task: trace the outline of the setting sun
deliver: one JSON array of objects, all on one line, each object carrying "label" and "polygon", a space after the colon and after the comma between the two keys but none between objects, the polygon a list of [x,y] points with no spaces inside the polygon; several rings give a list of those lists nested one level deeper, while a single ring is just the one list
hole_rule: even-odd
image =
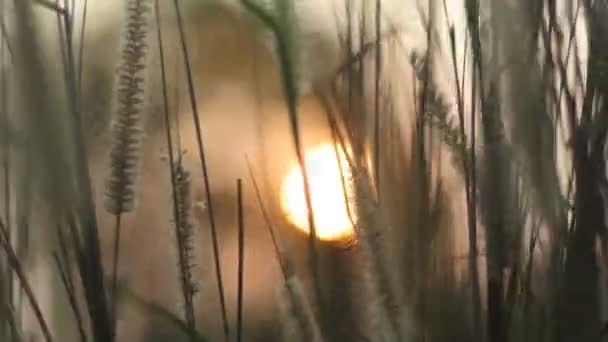
[{"label": "setting sun", "polygon": [[[353,234],[353,226],[347,209],[351,209],[352,219],[357,220],[352,208],[347,208],[343,184],[346,184],[348,197],[352,196],[352,187],[350,181],[351,173],[342,150],[340,150],[340,163],[336,157],[336,149],[330,144],[324,144],[308,153],[305,160],[310,186],[312,207],[313,211],[317,237],[322,240],[335,241],[351,238]],[[283,182],[281,192],[281,205],[290,222],[299,229],[307,233],[309,232],[307,209],[305,197],[303,176],[299,166],[295,165],[290,170]]]}]

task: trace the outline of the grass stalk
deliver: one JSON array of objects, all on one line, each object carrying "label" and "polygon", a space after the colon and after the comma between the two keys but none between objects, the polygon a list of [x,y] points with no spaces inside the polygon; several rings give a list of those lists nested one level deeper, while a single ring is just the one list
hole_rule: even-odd
[{"label": "grass stalk", "polygon": [[[46,190],[66,196],[76,196],[71,187],[78,188],[79,201],[69,202],[62,200],[49,202],[53,213],[62,217],[70,215],[72,210],[76,211],[80,228],[84,231],[83,251],[87,253],[79,254],[82,258],[79,262],[81,279],[84,287],[95,341],[111,341],[111,331],[106,304],[98,232],[82,128],[78,96],[75,85],[72,42],[71,22],[68,14],[62,8],[46,7],[54,11],[61,19],[59,24],[65,44],[60,47],[63,52],[63,61],[68,108],[66,119],[66,136],[74,150],[68,149],[69,155],[60,149],[61,145],[59,131],[64,120],[59,119],[60,114],[51,103],[47,95],[49,88],[41,89],[41,85],[47,85],[48,80],[39,55],[39,47],[35,45],[36,29],[33,19],[32,3],[24,2],[15,2],[15,7],[19,34],[24,38],[18,40],[21,63],[26,63],[27,67],[22,69],[21,81],[30,86],[36,86],[36,89],[23,88],[35,94],[35,101],[29,104],[28,123],[34,131],[28,133],[45,142],[43,146],[32,146],[32,152],[37,152],[48,170],[53,170],[56,177],[53,182],[45,182]],[[69,176],[68,171],[73,171],[75,180],[67,188],[55,183],[56,179]],[[18,217],[24,224],[20,229],[26,229],[27,217]],[[73,170],[68,169],[69,159],[74,161]],[[42,115],[46,111],[58,116],[51,119],[51,115]],[[75,205],[66,209],[66,205]],[[49,146],[52,141],[55,146]]]},{"label": "grass stalk", "polygon": [[266,227],[269,233],[275,253],[280,269],[283,282],[282,287],[282,291],[285,295],[286,303],[279,303],[286,307],[285,312],[286,317],[282,317],[286,321],[295,320],[297,325],[298,337],[301,338],[302,342],[307,341],[319,342],[324,341],[319,322],[314,314],[310,303],[300,288],[300,283],[288,254],[286,254],[278,237],[262,198],[261,193],[250,163],[248,159],[246,159],[250,178],[252,182],[257,202],[264,219]]},{"label": "grass stalk", "polygon": [[61,258],[58,253],[54,253],[53,256],[57,270],[61,279],[62,284],[66,293],[68,297],[69,304],[74,315],[80,339],[81,342],[87,342],[87,337],[85,329],[84,331],[84,326],[82,316],[78,307],[77,297],[73,283],[69,278],[69,272],[64,265],[68,265],[68,259],[61,260]]},{"label": "grass stalk", "polygon": [[238,263],[237,300],[237,323],[236,342],[242,342],[243,334],[243,301],[244,279],[244,221],[243,202],[242,179],[237,179],[237,208],[238,230]]},{"label": "grass stalk", "polygon": [[114,225],[113,250],[112,264],[111,277],[111,293],[110,298],[112,298],[111,309],[112,324],[113,334],[115,337],[117,328],[118,298],[118,278],[120,250],[121,228],[122,230],[122,215],[118,213],[115,217]]},{"label": "grass stalk", "polygon": [[[483,92],[477,88],[483,89],[484,84],[481,72],[482,67],[481,46],[479,34],[479,0],[467,0],[465,7],[467,28],[471,43],[471,51],[473,58],[472,62],[473,66],[471,72],[471,90],[470,134],[471,140],[470,163],[470,185],[469,183],[470,201],[469,232],[469,266],[472,288],[473,314],[473,330],[479,334],[476,338],[481,338],[480,328],[482,324],[481,293],[479,284],[478,257],[479,255],[477,243],[477,158],[476,154],[477,144],[477,132],[476,125],[478,101],[483,101]],[[479,99],[477,95],[479,90]]]},{"label": "grass stalk", "polygon": [[[2,160],[3,176],[4,198],[4,220],[8,234],[8,240],[12,245],[13,237],[13,219],[11,213],[12,199],[13,195],[11,189],[12,184],[11,159],[11,147],[12,143],[8,138],[11,134],[10,129],[12,120],[9,111],[10,109],[8,101],[8,64],[13,62],[7,58],[8,38],[5,34],[6,12],[6,0],[0,0],[0,25],[3,34],[0,40],[0,113],[1,117],[0,122],[4,122],[3,129],[3,134],[5,141],[1,141],[2,147]],[[10,264],[2,262],[2,274],[0,282],[5,282],[6,286],[0,285],[2,301],[9,309],[14,305],[13,297],[14,290],[13,288],[14,280],[13,273],[10,269]],[[8,326],[8,330],[4,332],[4,322],[0,322],[3,325],[1,333],[5,333],[16,338],[16,329],[12,328],[11,320],[7,320]]]},{"label": "grass stalk", "polygon": [[[296,156],[299,167],[301,171],[304,185],[304,194],[307,211],[307,220],[310,233],[308,237],[309,261],[309,266],[313,282],[315,298],[318,305],[319,312],[324,312],[323,305],[323,295],[320,278],[319,269],[316,226],[314,216],[308,170],[305,161],[297,108],[298,95],[297,84],[294,61],[290,48],[290,39],[298,39],[295,37],[290,37],[286,28],[281,26],[278,20],[271,15],[264,11],[261,7],[250,0],[242,0],[242,3],[268,27],[274,35],[278,58],[282,84],[283,96],[286,103],[290,127],[290,131],[295,149]],[[290,13],[288,8],[283,8],[283,13],[278,13],[282,20],[296,20],[293,18],[287,18]],[[290,6],[283,2],[278,2],[278,6]]]},{"label": "grass stalk", "polygon": [[[184,304],[184,313],[185,323],[190,340],[195,341],[197,337],[194,297],[198,290],[192,271],[194,267],[193,261],[194,239],[194,227],[190,221],[191,197],[190,175],[183,167],[180,154],[176,159],[172,135],[168,96],[164,45],[162,37],[162,23],[160,15],[160,6],[159,1],[155,0],[155,14],[157,26],[157,37],[160,59],[163,103],[166,139],[169,156],[170,182],[172,190],[175,233],[178,257],[179,278]],[[177,121],[177,150],[179,154],[181,137],[179,123]]]},{"label": "grass stalk", "polygon": [[[125,3],[126,17],[123,42],[121,53],[121,67],[117,76],[116,109],[113,126],[113,144],[110,154],[110,174],[107,180],[106,197],[106,210],[115,216],[114,228],[111,282],[112,289],[111,298],[112,339],[115,338],[117,328],[118,284],[118,273],[122,224],[122,215],[135,209],[136,192],[135,188],[138,172],[141,146],[143,137],[142,118],[144,108],[142,99],[146,85],[145,80],[145,74],[147,63],[147,34],[149,6],[147,0],[130,0]],[[70,65],[75,65],[72,59]]]},{"label": "grass stalk", "polygon": [[53,340],[50,330],[32,288],[19,259],[8,238],[8,232],[4,223],[0,220],[0,244],[7,257],[10,266],[16,275],[20,285],[24,291],[27,298],[31,306],[44,338],[48,342],[52,342]]},{"label": "grass stalk", "polygon": [[78,89],[82,92],[82,88],[84,65],[85,49],[86,29],[88,9],[88,0],[83,0],[83,10],[80,28],[79,45],[77,72],[78,77],[77,78]]},{"label": "grass stalk", "polygon": [[[382,62],[383,55],[382,50],[381,39],[382,9],[381,0],[375,0],[375,66],[374,70],[375,74],[374,81],[374,134],[374,173],[375,179],[374,183],[378,198],[381,198],[380,191],[381,186],[380,181],[380,159],[381,155],[380,144],[380,89],[382,70]],[[361,47],[363,49],[363,43]]]},{"label": "grass stalk", "polygon": [[249,176],[254,188],[254,191],[259,208],[264,220],[265,225],[269,234],[276,258],[278,262],[283,280],[286,281],[293,272],[293,268],[290,262],[288,262],[282,246],[277,235],[276,231],[269,214],[264,204],[259,185],[255,176],[250,162],[248,158],[246,158],[247,167]]},{"label": "grass stalk", "polygon": [[229,341],[230,337],[226,307],[222,274],[219,253],[219,246],[216,223],[213,204],[211,196],[210,181],[204,147],[196,94],[195,89],[187,43],[186,42],[185,31],[179,0],[173,0],[176,15],[183,62],[186,72],[187,83],[193,119],[195,127],[198,152],[202,170],[205,189],[205,193],[208,209],[211,232],[213,253],[214,257],[216,278],[221,310],[221,315],[225,341]]}]

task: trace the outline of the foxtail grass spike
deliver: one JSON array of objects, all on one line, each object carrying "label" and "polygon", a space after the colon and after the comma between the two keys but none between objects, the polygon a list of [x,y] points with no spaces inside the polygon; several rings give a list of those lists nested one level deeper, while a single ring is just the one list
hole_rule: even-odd
[{"label": "foxtail grass spike", "polygon": [[194,243],[194,227],[191,221],[191,192],[190,173],[178,164],[174,172],[175,180],[174,184],[177,202],[176,201],[177,216],[175,219],[175,224],[178,253],[179,274],[184,300],[184,312],[187,324],[191,329],[195,329],[194,296],[198,291],[198,287],[194,279],[193,270],[195,266]]},{"label": "foxtail grass spike", "polygon": [[118,74],[116,96],[116,109],[112,134],[113,144],[110,154],[110,174],[107,181],[106,196],[106,209],[111,213],[116,215],[134,210],[135,201],[135,185],[143,135],[142,118],[144,103],[145,74],[147,54],[147,46],[146,42],[149,8],[146,0],[128,0],[127,5],[127,16],[123,47],[121,51],[121,63]]},{"label": "foxtail grass spike", "polygon": [[[193,240],[194,228],[190,220],[191,210],[192,205],[190,175],[183,167],[181,163],[181,157],[175,157],[167,91],[164,44],[162,33],[162,22],[160,16],[160,7],[159,0],[154,0],[154,7],[156,26],[157,42],[158,42],[161,71],[162,92],[166,140],[169,159],[169,167],[173,201],[173,210],[175,235],[177,247],[179,278],[184,305],[184,313],[185,323],[191,334],[195,331],[194,296],[198,289],[194,281],[192,270],[194,266],[194,253]],[[178,139],[177,143],[179,152],[180,131],[178,123],[176,128]]]},{"label": "foxtail grass spike", "polygon": [[143,138],[142,117],[144,109],[144,100],[145,78],[147,58],[147,45],[146,40],[147,34],[149,6],[146,0],[127,0],[126,5],[126,19],[120,65],[117,78],[116,101],[115,115],[112,130],[112,140],[113,145],[110,152],[110,174],[107,180],[106,197],[105,207],[107,211],[116,216],[113,255],[112,284],[112,318],[113,322],[112,333],[116,334],[117,308],[117,280],[120,250],[121,214],[134,210],[136,193],[135,187],[139,164],[140,152]]},{"label": "foxtail grass spike", "polygon": [[179,219],[178,217],[179,228],[178,226],[181,247],[184,257],[184,262],[181,267],[184,273],[185,283],[188,285],[189,295],[192,296],[198,292],[197,287],[192,274],[192,269],[195,265],[194,247],[193,237],[194,233],[194,227],[191,221],[191,210],[192,206],[191,193],[191,182],[190,173],[182,167],[178,166],[175,173],[176,179],[176,189],[178,201],[177,204]]}]

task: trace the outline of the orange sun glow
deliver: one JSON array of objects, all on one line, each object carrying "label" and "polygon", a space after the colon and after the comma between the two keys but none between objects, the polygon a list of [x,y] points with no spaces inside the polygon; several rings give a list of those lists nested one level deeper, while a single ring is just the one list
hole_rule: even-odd
[{"label": "orange sun glow", "polygon": [[[324,144],[306,154],[305,162],[308,174],[312,206],[317,237],[321,240],[332,241],[346,240],[352,237],[354,232],[349,210],[353,221],[357,220],[351,204],[348,208],[345,199],[349,197],[349,203],[352,196],[352,185],[350,181],[351,175],[346,159],[342,150],[339,151],[339,162],[337,156],[337,150],[332,144]],[[303,176],[299,165],[295,165],[288,173],[283,182],[281,192],[281,205],[290,222],[296,227],[305,233],[309,233],[308,214],[305,197]],[[343,184],[347,186],[345,193]]]}]

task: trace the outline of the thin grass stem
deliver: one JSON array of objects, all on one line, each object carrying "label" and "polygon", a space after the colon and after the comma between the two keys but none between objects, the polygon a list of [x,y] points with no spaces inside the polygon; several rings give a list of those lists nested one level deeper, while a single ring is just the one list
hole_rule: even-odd
[{"label": "thin grass stem", "polygon": [[381,0],[376,0],[375,17],[375,33],[376,37],[375,42],[375,54],[374,101],[374,174],[375,178],[374,185],[376,189],[377,197],[380,198],[380,159],[381,155],[380,144],[380,90],[382,67],[382,60],[381,29],[382,11]]},{"label": "thin grass stem", "polygon": [[246,163],[248,168],[249,176],[253,185],[256,198],[261,212],[267,227],[275,253],[284,281],[287,281],[288,277],[291,276],[291,270],[287,266],[286,262],[284,259],[283,251],[277,236],[269,214],[265,206],[262,198],[260,189],[252,168],[251,164],[248,158],[246,158]]},{"label": "thin grass stem", "polygon": [[193,78],[191,68],[190,58],[188,52],[182,15],[178,0],[173,1],[175,10],[183,60],[186,71],[188,89],[195,128],[198,152],[202,170],[211,231],[213,253],[214,257],[216,278],[221,310],[221,315],[225,341],[229,341],[230,335],[226,307],[219,251],[219,245],[213,204],[211,196],[210,182],[209,177],[203,142],[202,132]]},{"label": "thin grass stem", "polygon": [[118,290],[118,272],[120,253],[120,245],[122,222],[122,216],[119,212],[119,214],[115,215],[114,228],[113,249],[112,274],[112,290],[111,294],[112,302],[111,306],[112,310],[111,316],[112,318],[112,325],[113,335],[116,336],[117,322]]},{"label": "thin grass stem", "polygon": [[86,34],[86,28],[88,9],[88,0],[83,0],[83,12],[81,21],[79,43],[78,64],[77,68],[78,72],[77,71],[78,76],[77,80],[78,88],[82,92],[82,84],[84,65],[85,40]]},{"label": "thin grass stem", "polygon": [[[2,144],[4,187],[4,218],[8,235],[8,241],[12,244],[13,235],[12,231],[13,227],[11,211],[12,199],[13,195],[11,189],[12,176],[11,171],[11,149],[12,141],[9,141],[11,117],[9,113],[8,94],[8,72],[6,51],[8,48],[8,37],[5,33],[6,14],[6,0],[0,0],[0,27],[2,27],[2,39],[0,39],[0,108],[1,120],[5,123],[3,131],[5,140]],[[13,273],[8,265],[2,264],[3,269],[2,272],[6,271],[6,287],[7,305],[13,306],[13,286],[14,282]],[[13,329],[13,335],[17,332]],[[5,296],[3,292],[0,296]]]},{"label": "thin grass stem", "polygon": [[237,323],[236,342],[242,342],[243,330],[243,301],[244,279],[244,237],[244,221],[243,202],[242,179],[237,179],[237,207],[238,229],[238,272],[237,295]]}]

